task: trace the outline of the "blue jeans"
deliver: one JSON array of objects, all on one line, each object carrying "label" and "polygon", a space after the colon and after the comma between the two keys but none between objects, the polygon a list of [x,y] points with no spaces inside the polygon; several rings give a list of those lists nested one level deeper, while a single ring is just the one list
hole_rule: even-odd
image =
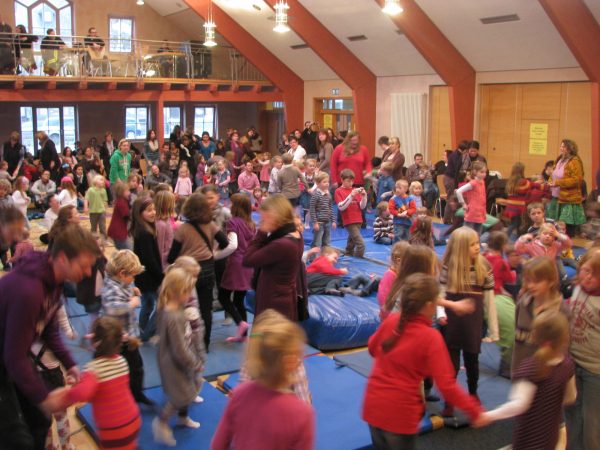
[{"label": "blue jeans", "polygon": [[577,400],[574,404],[565,408],[567,432],[567,450],[585,450],[600,449],[600,417],[598,406],[600,403],[600,376],[592,373],[577,365],[576,372]]},{"label": "blue jeans", "polygon": [[141,307],[139,317],[139,324],[141,331],[141,337],[143,341],[146,341],[152,337],[156,332],[156,307],[158,296],[157,292],[147,291],[149,292],[142,292],[141,299]]},{"label": "blue jeans", "polygon": [[129,239],[119,240],[113,239],[114,245],[117,250],[131,250],[131,245]]},{"label": "blue jeans", "polygon": [[410,225],[406,224],[401,224],[395,223],[394,226],[394,243],[399,241],[402,240],[408,241],[410,234]]},{"label": "blue jeans", "polygon": [[383,236],[374,240],[375,242],[376,243],[386,245],[391,245],[393,242],[392,238],[391,238],[388,236]]},{"label": "blue jeans", "polygon": [[329,246],[331,241],[330,237],[331,227],[331,223],[318,222],[319,224],[319,230],[315,231],[313,229],[313,239],[311,244],[311,248],[314,247],[318,247]]},{"label": "blue jeans", "polygon": [[478,223],[470,222],[465,221],[464,224],[465,226],[470,228],[477,232],[478,235],[481,235],[483,229],[483,225],[482,223]]}]

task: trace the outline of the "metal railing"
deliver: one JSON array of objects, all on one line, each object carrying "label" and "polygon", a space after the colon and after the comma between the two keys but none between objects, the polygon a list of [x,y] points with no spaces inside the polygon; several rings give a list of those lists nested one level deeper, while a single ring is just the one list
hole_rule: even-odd
[{"label": "metal railing", "polygon": [[222,80],[234,83],[257,81],[267,81],[263,74],[242,55],[233,48],[220,46],[208,48],[199,41],[178,42],[131,39],[117,39],[95,38],[98,45],[92,47],[90,37],[76,36],[52,36],[52,38],[29,35],[0,33],[0,75],[62,77],[86,79],[92,77],[151,79],[184,80]]}]

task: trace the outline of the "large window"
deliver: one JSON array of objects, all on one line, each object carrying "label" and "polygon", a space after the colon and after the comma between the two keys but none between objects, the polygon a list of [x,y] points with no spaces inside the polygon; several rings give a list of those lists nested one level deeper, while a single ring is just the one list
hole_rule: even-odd
[{"label": "large window", "polygon": [[109,36],[110,42],[109,46],[110,52],[130,53],[132,50],[132,44],[134,23],[132,18],[112,17],[109,20]]},{"label": "large window", "polygon": [[176,125],[182,125],[181,118],[181,107],[164,107],[163,111],[164,119],[164,139],[169,139],[171,133],[173,129]]},{"label": "large window", "polygon": [[20,108],[21,129],[22,143],[27,147],[28,151],[36,154],[38,150],[38,143],[36,142],[35,135],[38,131],[44,131],[55,143],[58,149],[62,149],[66,146],[73,148],[77,137],[77,125],[76,108],[73,106],[51,107],[40,107],[24,106]]},{"label": "large window", "polygon": [[207,107],[203,106],[201,107],[194,107],[194,132],[200,136],[206,130],[211,136],[215,137],[216,111],[215,107],[211,106]]},{"label": "large window", "polygon": [[[47,30],[51,28],[55,30],[57,34],[62,35],[65,42],[69,45],[72,43],[70,37],[73,33],[73,19],[72,2],[68,0],[14,0],[15,20],[15,25],[21,24],[26,26],[28,31],[35,35],[42,36],[46,35]],[[34,45],[38,46],[39,42]]]},{"label": "large window", "polygon": [[132,139],[136,140],[141,139],[145,139],[149,128],[148,117],[148,107],[144,106],[133,106],[131,107],[126,107],[125,112],[125,135],[127,139]]}]

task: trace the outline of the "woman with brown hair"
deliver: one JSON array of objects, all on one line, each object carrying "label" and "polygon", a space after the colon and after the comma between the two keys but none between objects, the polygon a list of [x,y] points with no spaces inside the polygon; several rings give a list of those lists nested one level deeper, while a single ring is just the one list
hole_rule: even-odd
[{"label": "woman with brown hair", "polygon": [[395,181],[403,177],[403,169],[405,162],[405,156],[400,152],[401,143],[399,137],[391,137],[389,140],[389,146],[382,156],[382,162],[390,162],[393,164],[392,175]]},{"label": "woman with brown hair", "polygon": [[279,193],[267,198],[260,206],[261,221],[256,236],[249,246],[243,259],[244,266],[255,268],[255,289],[256,295],[255,316],[270,308],[274,309],[289,319],[294,321],[298,320],[298,310],[297,279],[300,268],[304,244],[302,236],[296,229],[294,211],[288,199]]},{"label": "woman with brown hair", "polygon": [[565,139],[561,142],[560,149],[560,154],[556,162],[551,181],[549,183],[552,189],[552,199],[547,208],[547,216],[552,219],[564,221],[567,225],[567,231],[570,236],[574,235],[576,226],[586,223],[586,219],[582,203],[583,199],[582,190],[584,171],[582,162],[578,155],[578,146],[573,140]]},{"label": "woman with brown hair", "polygon": [[318,153],[319,170],[324,171],[329,171],[330,165],[330,161],[333,151],[333,147],[330,136],[327,129],[322,129],[317,133],[316,145]]},{"label": "woman with brown hair", "polygon": [[364,174],[371,172],[372,166],[368,150],[366,146],[361,144],[359,132],[354,131],[350,131],[345,138],[343,143],[337,146],[333,152],[330,162],[330,172],[332,183],[335,187],[341,183],[340,173],[345,169],[351,169],[355,175],[354,187],[364,187]]}]

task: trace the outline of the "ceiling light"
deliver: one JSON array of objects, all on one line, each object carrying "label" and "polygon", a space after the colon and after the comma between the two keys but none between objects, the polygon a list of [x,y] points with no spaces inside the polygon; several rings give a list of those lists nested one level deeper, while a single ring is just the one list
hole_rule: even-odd
[{"label": "ceiling light", "polygon": [[211,0],[209,4],[208,10],[207,21],[203,24],[205,36],[204,46],[209,47],[213,47],[217,45],[215,39],[216,29],[216,25],[213,20],[212,5],[212,0]]},{"label": "ceiling light", "polygon": [[287,26],[288,18],[287,12],[289,8],[289,6],[285,0],[278,0],[274,7],[275,11],[275,20],[276,24],[273,29],[275,32],[284,33],[290,31],[288,24]]},{"label": "ceiling light", "polygon": [[145,4],[144,0],[137,0],[136,3],[137,5],[142,6]]},{"label": "ceiling light", "polygon": [[399,0],[385,0],[385,4],[383,8],[382,7],[382,12],[383,12],[389,15],[396,15],[403,12],[403,8],[401,7],[400,2]]}]

